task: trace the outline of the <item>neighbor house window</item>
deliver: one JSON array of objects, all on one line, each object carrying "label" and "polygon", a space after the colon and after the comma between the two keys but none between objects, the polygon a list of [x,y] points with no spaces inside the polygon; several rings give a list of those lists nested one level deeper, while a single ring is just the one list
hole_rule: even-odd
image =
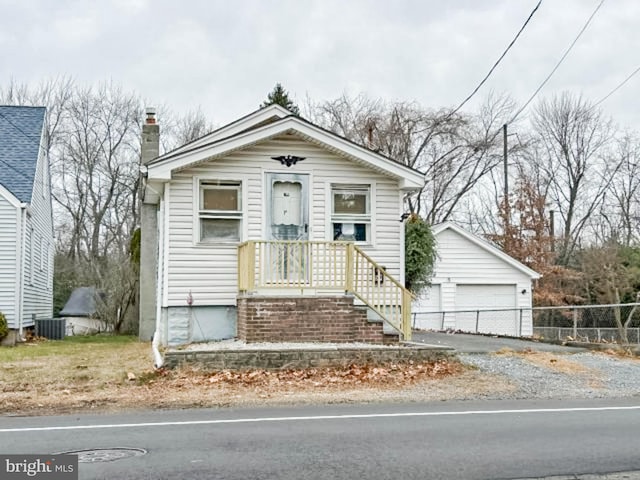
[{"label": "neighbor house window", "polygon": [[204,242],[227,241],[239,241],[241,236],[242,209],[241,200],[242,195],[241,188],[241,182],[235,181],[214,181],[209,180],[200,182],[199,193],[199,241]]},{"label": "neighbor house window", "polygon": [[339,185],[333,184],[331,192],[331,221],[334,240],[339,240],[365,242],[371,241],[371,204],[370,193],[371,189],[370,185]]}]

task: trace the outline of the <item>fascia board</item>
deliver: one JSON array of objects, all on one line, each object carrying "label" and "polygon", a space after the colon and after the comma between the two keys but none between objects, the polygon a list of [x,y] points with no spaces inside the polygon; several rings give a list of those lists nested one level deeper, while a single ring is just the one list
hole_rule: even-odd
[{"label": "fascia board", "polygon": [[404,189],[413,189],[422,188],[424,181],[424,175],[376,154],[348,141],[301,121],[294,117],[289,116],[277,122],[226,138],[212,144],[200,147],[155,164],[150,164],[148,172],[149,178],[170,180],[172,171],[201,162],[209,158],[218,157],[292,130],[312,140],[355,160],[368,165],[400,180],[400,187]]},{"label": "fascia board", "polygon": [[22,205],[19,199],[14,195],[6,188],[2,185],[0,183],[0,196],[1,196],[7,200],[11,205],[19,209]]},{"label": "fascia board", "polygon": [[179,147],[158,157],[153,161],[162,161],[163,157],[169,154],[173,155],[188,150],[232,136],[249,129],[273,117],[284,118],[292,113],[278,105],[274,105],[258,110],[242,118],[232,122],[209,133],[200,138]]}]

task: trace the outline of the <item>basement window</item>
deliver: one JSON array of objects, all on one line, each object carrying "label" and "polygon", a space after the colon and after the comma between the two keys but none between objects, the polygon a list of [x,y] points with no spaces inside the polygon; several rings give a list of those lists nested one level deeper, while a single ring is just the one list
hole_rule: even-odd
[{"label": "basement window", "polygon": [[371,189],[370,185],[343,185],[333,184],[331,192],[331,222],[333,234],[333,240],[364,242],[370,242],[371,238],[371,204],[370,193]]},{"label": "basement window", "polygon": [[199,194],[199,240],[204,243],[219,242],[240,242],[242,224],[241,181],[225,181],[207,180],[200,181]]}]

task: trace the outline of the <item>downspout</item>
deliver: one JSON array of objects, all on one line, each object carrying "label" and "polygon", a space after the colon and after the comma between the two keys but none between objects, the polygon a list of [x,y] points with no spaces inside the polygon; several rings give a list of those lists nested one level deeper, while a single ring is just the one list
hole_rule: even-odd
[{"label": "downspout", "polygon": [[17,284],[19,289],[19,293],[18,295],[19,299],[16,311],[16,321],[17,319],[19,338],[23,339],[23,317],[24,295],[25,282],[26,260],[26,248],[27,204],[23,202],[20,206],[20,224],[21,232],[20,271],[18,277],[20,280]]},{"label": "downspout", "polygon": [[165,205],[164,198],[160,197],[160,207],[157,213],[158,241],[158,252],[156,292],[156,322],[152,343],[152,349],[154,361],[154,366],[157,370],[163,366],[164,360],[159,350],[160,340],[160,329],[162,309],[163,276],[164,266],[163,252],[164,250],[164,213]]}]

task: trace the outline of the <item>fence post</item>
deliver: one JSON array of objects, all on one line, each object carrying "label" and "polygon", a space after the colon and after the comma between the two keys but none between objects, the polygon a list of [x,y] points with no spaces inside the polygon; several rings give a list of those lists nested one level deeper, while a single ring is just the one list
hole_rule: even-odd
[{"label": "fence post", "polygon": [[480,312],[478,309],[476,312],[476,320],[475,333],[478,333],[479,331],[479,318]]},{"label": "fence post", "polygon": [[408,290],[404,289],[402,293],[403,293],[402,317],[402,322],[403,340],[410,341],[412,337],[411,320],[411,304],[412,298],[411,294]]},{"label": "fence post", "polygon": [[575,307],[573,310],[573,339],[576,340],[577,340],[577,331],[578,315],[578,311]]},{"label": "fence post", "polygon": [[445,318],[445,313],[444,311],[440,312],[442,313],[442,317],[441,330],[444,330]]},{"label": "fence post", "polygon": [[354,243],[349,243],[346,247],[346,259],[345,266],[346,270],[345,275],[345,291],[349,292],[349,293],[353,292],[353,277],[354,255]]},{"label": "fence post", "polygon": [[519,336],[522,337],[522,330],[523,314],[523,310],[521,307],[519,314]]}]

